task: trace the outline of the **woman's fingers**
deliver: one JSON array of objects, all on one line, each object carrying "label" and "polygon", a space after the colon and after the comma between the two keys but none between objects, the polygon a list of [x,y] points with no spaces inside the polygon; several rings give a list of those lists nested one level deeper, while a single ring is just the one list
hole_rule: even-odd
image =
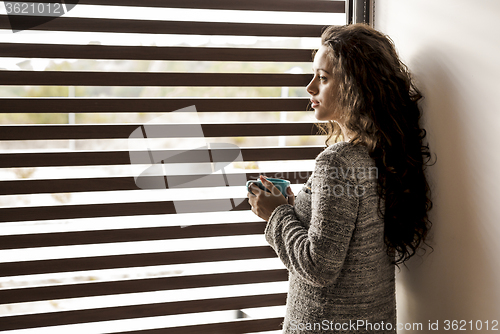
[{"label": "woman's fingers", "polygon": [[295,197],[293,192],[290,186],[289,188],[288,186],[287,190],[288,200],[288,204],[293,205],[294,205]]},{"label": "woman's fingers", "polygon": [[267,178],[261,175],[260,178],[261,181],[264,186],[275,196],[277,196],[282,195],[279,189],[271,182],[266,179]]},{"label": "woman's fingers", "polygon": [[251,196],[254,197],[258,194],[257,191],[258,189],[258,191],[262,190],[253,183],[250,183],[248,187],[247,197],[250,198]]},{"label": "woman's fingers", "polygon": [[256,196],[260,195],[262,193],[266,196],[268,196],[272,194],[273,196],[277,196],[279,197],[283,195],[278,187],[277,187],[271,182],[266,179],[266,177],[261,175],[260,180],[262,184],[267,190],[267,191],[262,189],[262,188],[255,183],[250,183],[249,188],[248,186],[249,190],[247,197],[251,196],[249,194]]}]

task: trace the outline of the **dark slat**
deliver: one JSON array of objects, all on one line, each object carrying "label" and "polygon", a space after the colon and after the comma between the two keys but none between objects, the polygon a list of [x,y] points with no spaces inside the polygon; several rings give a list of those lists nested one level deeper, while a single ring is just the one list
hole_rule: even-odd
[{"label": "dark slat", "polygon": [[33,221],[63,219],[110,217],[146,215],[185,213],[218,212],[230,211],[232,203],[239,203],[232,211],[251,210],[246,198],[239,198],[231,199],[227,199],[198,200],[186,201],[177,201],[176,204],[184,204],[182,212],[177,212],[173,201],[151,202],[125,203],[99,204],[51,206],[4,208],[0,209],[0,222]]},{"label": "dark slat", "polygon": [[251,333],[279,330],[282,328],[283,318],[265,318],[267,319],[241,320],[230,322],[217,323],[198,325],[184,326],[168,328],[163,328],[146,330],[128,331],[119,333],[126,334],[185,334],[187,333],[192,334],[205,334],[209,333],[214,334],[236,334]]},{"label": "dark slat", "polygon": [[182,86],[189,87],[224,87],[228,86],[239,87],[303,87],[307,85],[311,79],[311,74],[292,74],[236,73],[159,73],[137,72],[86,72],[40,71],[0,71],[0,85],[42,85],[61,86],[65,85],[78,86],[172,86],[178,87]]},{"label": "dark slat", "polygon": [[[126,165],[130,164],[129,151],[96,151],[94,152],[34,153],[20,153],[0,154],[0,168],[22,167],[88,166],[103,165]],[[325,148],[321,146],[306,146],[304,147],[289,147],[241,148],[241,152],[243,161],[263,161],[286,160],[304,160],[313,159]],[[195,163],[210,162],[206,157],[207,153],[207,149],[194,149],[189,151],[181,150],[151,151],[154,157],[169,157],[169,163]],[[132,154],[138,157],[134,163],[147,164],[152,164],[147,152],[133,151]],[[215,153],[218,150],[210,150]]]},{"label": "dark slat", "polygon": [[142,98],[0,98],[0,104],[3,106],[1,112],[8,113],[66,113],[71,112],[86,113],[109,112],[142,112],[146,113],[150,112],[161,113],[170,112],[190,106],[195,105],[198,112],[231,112],[254,111],[305,111],[309,103],[309,98],[156,98],[152,99]]},{"label": "dark slat", "polygon": [[168,47],[146,46],[117,46],[95,45],[62,45],[40,44],[0,43],[0,57],[40,58],[86,59],[146,60],[193,61],[220,61],[277,62],[310,62],[312,58],[312,50],[300,49],[250,48],[194,47]]},{"label": "dark slat", "polygon": [[[104,177],[102,178],[64,179],[29,180],[31,179],[2,181],[2,185],[0,188],[0,195],[15,195],[26,194],[49,193],[85,192],[94,191],[138,190],[140,190],[133,177],[116,177],[108,178]],[[246,173],[246,180],[252,180],[256,179],[262,174],[271,177],[283,178],[288,180],[293,184],[301,184],[306,182],[312,172],[309,171],[296,171],[292,172],[276,172],[254,173]],[[220,186],[221,181],[219,175],[198,175],[197,177],[203,177],[203,182],[198,186]],[[180,176],[169,176],[167,180],[172,180],[176,184],[180,184],[182,179]],[[242,174],[237,173],[233,174],[225,174],[230,178],[237,180],[242,180]],[[145,179],[156,180],[155,177],[145,177]],[[153,182],[145,182],[148,184],[153,184]],[[184,187],[180,185],[175,188]]]},{"label": "dark slat", "polygon": [[[145,124],[148,130],[148,138],[173,138],[196,137],[240,137],[263,136],[283,136],[300,135],[304,136],[317,134],[318,130],[315,124],[302,122],[285,123],[241,123],[209,124]],[[6,125],[0,125],[0,140],[47,140],[70,139],[119,139],[128,138],[132,132],[142,125],[140,124],[122,124],[118,125]],[[203,136],[199,131],[200,125],[203,132]]]},{"label": "dark slat", "polygon": [[256,234],[263,234],[265,225],[261,222],[250,222],[248,223],[235,223],[181,226],[160,227],[150,228],[137,228],[105,230],[51,233],[35,234],[9,235],[0,236],[0,249],[16,249],[38,247],[45,247],[75,245],[95,244],[121,242],[144,241],[177,239],[206,237],[227,236],[232,236]]},{"label": "dark slat", "polygon": [[184,301],[176,302],[114,307],[84,310],[56,312],[37,314],[25,315],[2,317],[0,324],[0,330],[9,330],[73,324],[93,322],[150,317],[212,311],[231,310],[235,310],[247,308],[260,307],[277,306],[285,304],[286,296],[285,292],[279,294],[261,295],[237,297],[218,298],[207,300]]},{"label": "dark slat", "polygon": [[[280,11],[317,12],[344,13],[345,9],[345,1],[341,0],[337,1],[321,1],[299,0],[254,0],[250,2],[245,1],[223,0],[169,0],[168,2],[160,0],[143,0],[139,2],[132,0],[79,0],[77,4],[84,5],[134,6],[149,7],[176,8],[209,9],[234,10]],[[47,0],[27,0],[23,2],[55,2]]]},{"label": "dark slat", "polygon": [[[171,34],[216,35],[251,36],[301,37],[320,37],[324,26],[320,25],[273,24],[239,23],[199,22],[185,21],[129,20],[125,19],[75,18],[62,16],[47,22],[45,17],[41,16],[17,16],[18,22],[16,29],[23,30],[26,28],[31,30],[54,31],[108,32],[119,33]],[[7,15],[0,15],[0,29],[12,29]]]},{"label": "dark slat", "polygon": [[0,301],[4,304],[71,298],[131,293],[147,292],[167,290],[219,286],[245,284],[286,281],[288,277],[286,269],[278,269],[274,270],[269,270],[199,275],[166,277],[105,282],[82,283],[74,284],[26,288],[18,289],[8,289],[0,290]]},{"label": "dark slat", "polygon": [[65,259],[31,261],[0,263],[0,277],[36,274],[80,271],[123,268],[179,264],[210,262],[268,258],[273,258],[277,255],[270,246],[255,246],[250,247],[185,251],[122,255]]}]

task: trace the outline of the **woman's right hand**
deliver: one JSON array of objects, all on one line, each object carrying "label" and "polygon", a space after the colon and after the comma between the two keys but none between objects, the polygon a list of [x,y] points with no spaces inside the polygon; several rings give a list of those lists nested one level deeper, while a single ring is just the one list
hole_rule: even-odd
[{"label": "woman's right hand", "polygon": [[288,200],[288,204],[292,205],[293,206],[295,202],[295,197],[293,192],[290,186],[287,189]]}]

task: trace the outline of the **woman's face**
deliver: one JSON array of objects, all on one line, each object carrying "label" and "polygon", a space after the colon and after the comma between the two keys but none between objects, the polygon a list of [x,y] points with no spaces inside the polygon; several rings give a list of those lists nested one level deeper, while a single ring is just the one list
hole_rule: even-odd
[{"label": "woman's face", "polygon": [[306,88],[307,92],[311,95],[311,99],[312,107],[315,111],[315,118],[322,121],[332,120],[337,121],[335,114],[334,116],[337,97],[337,86],[333,78],[332,68],[333,68],[331,60],[327,55],[327,47],[321,46],[314,58],[313,67],[314,76],[313,78]]}]

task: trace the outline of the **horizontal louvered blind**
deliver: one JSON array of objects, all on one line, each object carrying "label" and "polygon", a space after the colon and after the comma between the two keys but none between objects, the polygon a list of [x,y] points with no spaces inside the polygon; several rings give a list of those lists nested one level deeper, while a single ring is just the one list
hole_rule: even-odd
[{"label": "horizontal louvered blind", "polygon": [[[236,186],[234,180],[254,180],[261,174],[290,180],[295,193],[310,175],[313,160],[323,148],[311,113],[307,113],[309,99],[303,88],[310,81],[311,43],[317,41],[325,24],[345,23],[344,1],[310,0],[268,0],[264,1],[204,0],[163,1],[83,0],[62,16],[48,20],[43,16],[17,16],[18,32],[14,33],[6,9],[0,16],[0,118],[0,331],[11,333],[30,328],[32,333],[250,333],[278,331],[283,320],[287,272],[263,238],[264,222],[250,212],[244,185]],[[231,184],[221,184],[220,174],[196,167],[207,163],[199,141],[238,145],[242,161],[224,161],[223,177]],[[156,183],[157,176],[142,176],[142,181],[153,186],[145,190],[137,185],[137,172],[151,166],[151,155],[176,157],[169,162],[183,166],[171,175],[162,175],[175,189]],[[132,132],[146,125],[151,134],[145,139],[131,139]],[[253,14],[262,15],[272,13],[270,23],[245,18]],[[221,209],[228,200],[240,204],[229,211]],[[296,22],[292,15],[311,16],[310,22]],[[198,118],[180,110],[195,105]],[[196,186],[184,181],[186,176],[204,181]],[[175,18],[154,17],[155,10]],[[228,40],[223,47],[212,41]]]}]

